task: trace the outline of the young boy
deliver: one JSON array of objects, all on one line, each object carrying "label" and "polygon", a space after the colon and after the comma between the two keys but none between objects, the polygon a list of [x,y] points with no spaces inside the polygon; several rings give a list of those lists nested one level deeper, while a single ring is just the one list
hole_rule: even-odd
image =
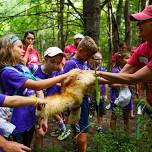
[{"label": "young boy", "polygon": [[[78,49],[76,53],[65,65],[64,69],[64,73],[65,73],[75,68],[78,68],[82,70],[89,70],[89,69],[85,62],[90,58],[96,53],[98,49],[96,44],[92,38],[88,36],[85,36],[84,39],[82,39],[77,48]],[[86,95],[83,99],[83,102],[81,106],[81,111],[80,120],[78,125],[79,125],[80,132],[78,136],[77,137],[76,141],[77,147],[79,152],[86,152],[87,146],[87,141],[88,123],[88,119],[89,111],[88,98]]]},{"label": "young boy", "polygon": [[[60,74],[61,63],[64,56],[64,54],[61,49],[60,49],[57,47],[50,47],[45,51],[44,55],[44,59],[42,64],[37,65],[33,65],[29,67],[31,71],[34,75],[36,77],[39,79],[45,79],[54,77]],[[70,131],[67,129],[61,116],[59,115],[57,115],[54,117],[56,121],[57,121],[59,125],[59,129],[56,131],[51,133],[52,136],[58,136],[58,140],[63,140],[69,136],[70,135]],[[43,90],[44,94],[44,96],[50,96],[56,93],[59,93],[60,91],[60,87],[56,85],[55,85],[50,88]],[[41,137],[37,136],[34,145],[35,143],[35,147],[40,148],[42,148],[43,142],[43,137]],[[38,129],[37,131],[39,131]]]}]

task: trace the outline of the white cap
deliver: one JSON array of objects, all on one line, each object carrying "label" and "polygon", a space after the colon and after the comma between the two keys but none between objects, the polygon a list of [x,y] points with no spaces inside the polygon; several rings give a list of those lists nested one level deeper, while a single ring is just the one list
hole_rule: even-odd
[{"label": "white cap", "polygon": [[80,33],[76,34],[73,38],[74,39],[83,39],[85,37],[81,34]]},{"label": "white cap", "polygon": [[65,55],[64,54],[63,52],[60,48],[56,47],[50,47],[45,51],[44,56],[45,57],[46,56],[53,57],[59,54]]}]

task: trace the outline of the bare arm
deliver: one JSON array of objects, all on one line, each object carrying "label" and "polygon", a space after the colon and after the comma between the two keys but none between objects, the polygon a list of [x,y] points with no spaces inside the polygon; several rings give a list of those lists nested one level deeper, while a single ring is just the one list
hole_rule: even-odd
[{"label": "bare arm", "polygon": [[29,79],[24,83],[23,87],[26,88],[32,89],[38,91],[43,90],[41,89],[45,89],[51,87],[57,83],[63,81],[68,75],[68,73],[61,75],[51,78],[43,80],[36,81]]},{"label": "bare arm", "polygon": [[129,85],[121,84],[112,84],[111,87],[116,88],[128,86]]},{"label": "bare arm", "polygon": [[51,78],[42,80],[36,81],[29,79],[25,82],[23,86],[24,88],[28,88],[34,90],[39,91],[43,89],[49,88],[56,84],[57,83],[61,82],[66,78],[71,75],[77,74],[77,73],[82,71],[79,69],[74,69],[64,74]]},{"label": "bare arm", "polygon": [[[37,105],[36,102],[35,98],[31,97],[16,96],[6,96],[6,97],[3,104],[4,107],[16,107],[27,106],[31,105],[36,106]],[[41,102],[40,100],[39,102]]]},{"label": "bare arm", "polygon": [[128,84],[132,84],[137,82],[141,82],[141,80],[143,81],[147,81],[152,79],[152,70],[150,69],[146,66],[145,66],[136,72],[132,74],[122,73],[117,74],[108,72],[100,72],[100,74],[98,73],[99,75],[105,79],[109,80],[112,83],[119,83],[124,84],[124,83]]},{"label": "bare arm", "polygon": [[22,144],[16,143],[17,142],[8,141],[4,138],[1,136],[0,137],[0,148],[4,150],[6,152],[31,152],[31,148],[27,147]]},{"label": "bare arm", "polygon": [[139,71],[139,68],[135,66],[129,65],[131,64],[127,64],[121,69],[120,73],[126,73],[131,74],[137,71],[138,69]]},{"label": "bare arm", "polygon": [[28,56],[29,57],[31,50],[32,52],[33,46],[34,45],[29,45],[26,50],[25,54],[23,58],[25,64],[25,66],[28,60]]}]

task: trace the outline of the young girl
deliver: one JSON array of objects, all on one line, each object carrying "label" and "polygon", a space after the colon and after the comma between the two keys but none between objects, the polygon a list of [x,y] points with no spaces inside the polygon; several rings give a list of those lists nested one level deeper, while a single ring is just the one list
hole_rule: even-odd
[{"label": "young girl", "polygon": [[[105,84],[101,84],[100,87],[101,98],[99,106],[97,104],[95,98],[93,98],[94,102],[93,100],[97,114],[98,127],[97,130],[98,132],[102,132],[103,130],[103,115],[105,115],[105,100],[107,100],[107,85]],[[98,53],[94,54],[93,58],[88,61],[90,62],[88,62],[90,67],[92,70],[101,71],[105,71],[105,69],[101,66],[102,60],[102,56],[100,52],[96,52]]]},{"label": "young girl", "polygon": [[38,64],[40,61],[40,57],[37,51],[37,50],[34,49],[33,46],[35,40],[35,36],[34,32],[30,31],[27,31],[24,35],[23,43],[24,47],[23,48],[25,52],[25,61],[27,66],[34,64]]},{"label": "young girl", "polygon": [[[116,118],[117,120],[114,109],[116,107],[115,102],[114,104],[116,98],[118,97],[119,93],[120,86],[121,87],[125,86],[121,84],[115,84],[111,86],[110,93],[110,100],[111,98],[110,102],[112,111],[110,125],[111,129],[115,130],[116,128]],[[116,64],[114,68],[112,69],[112,73],[119,73],[123,67],[127,62],[127,61],[130,57],[130,56],[129,52],[123,51],[119,52],[118,51],[116,58]],[[124,122],[126,129],[127,132],[129,132],[129,124],[130,112],[132,108],[132,99],[131,99],[129,104],[122,109],[123,111],[123,116]]]},{"label": "young girl", "polygon": [[[23,61],[24,56],[24,52],[22,42],[14,35],[7,35],[0,40],[0,66],[2,69],[1,71],[0,82],[2,89],[3,93],[9,95],[13,95],[15,94],[25,96],[32,96],[36,95],[34,90],[40,90],[51,87],[52,86],[57,83],[62,81],[63,80],[67,77],[69,73],[61,75],[56,77],[43,80],[35,81],[31,79],[31,75],[26,75],[30,73],[29,72],[26,66],[21,65]],[[27,107],[18,108],[14,108],[11,122],[16,126],[16,129],[14,130],[13,137],[14,140],[27,146],[30,146],[34,130],[34,126],[36,121],[35,112],[35,108],[32,106],[25,106]],[[7,66],[11,66],[11,68],[9,67]]]}]

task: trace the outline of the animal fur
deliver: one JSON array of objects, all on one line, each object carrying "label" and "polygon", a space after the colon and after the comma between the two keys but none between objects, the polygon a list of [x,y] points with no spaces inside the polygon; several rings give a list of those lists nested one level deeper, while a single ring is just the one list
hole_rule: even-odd
[{"label": "animal fur", "polygon": [[80,106],[83,100],[83,98],[87,91],[89,87],[95,83],[95,77],[94,72],[93,72],[85,70],[81,71],[76,72],[78,73],[72,71],[70,72],[70,76],[69,76],[64,80],[63,85],[63,90],[61,94],[56,94],[52,96],[47,97],[45,100],[46,104],[45,108],[44,108],[40,111],[38,115],[42,118],[46,118],[51,117],[64,111],[64,110],[69,109],[71,110],[69,118],[70,123],[75,123],[79,121],[80,115]]}]

